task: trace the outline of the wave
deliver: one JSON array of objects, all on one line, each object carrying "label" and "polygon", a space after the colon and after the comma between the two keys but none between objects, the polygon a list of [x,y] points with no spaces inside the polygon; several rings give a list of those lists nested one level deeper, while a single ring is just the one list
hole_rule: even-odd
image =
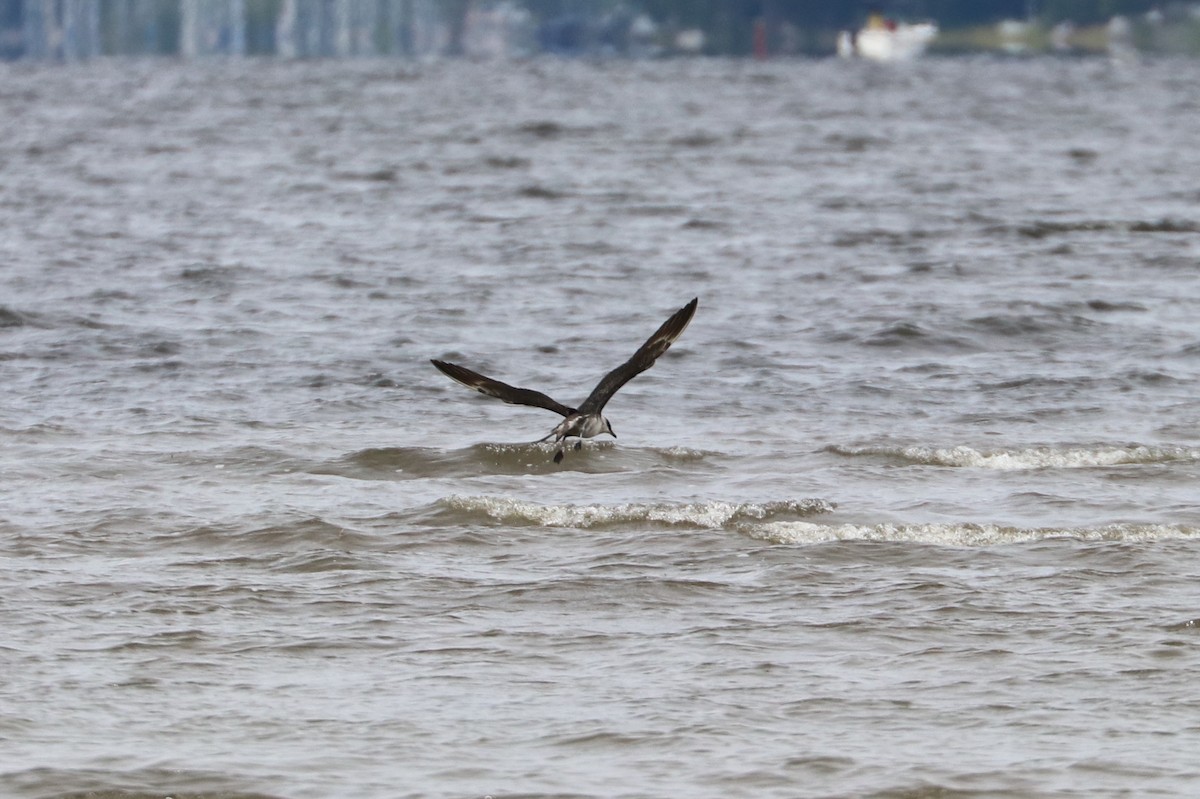
[{"label": "wave", "polygon": [[863,541],[924,544],[969,548],[1033,542],[1059,538],[1086,541],[1142,542],[1200,538],[1200,527],[1184,525],[1119,523],[1092,527],[1049,527],[1029,528],[991,524],[962,523],[902,524],[889,523],[871,524],[819,524],[801,521],[774,521],[759,525],[743,525],[739,531],[752,538],[780,544],[812,544],[843,541]]},{"label": "wave", "polygon": [[6,306],[0,305],[0,328],[21,327],[31,324],[32,320],[31,316],[25,313],[11,309]]},{"label": "wave", "polygon": [[440,499],[437,504],[460,523],[500,522],[506,524],[545,527],[590,529],[632,524],[649,524],[667,527],[686,527],[702,529],[734,528],[742,524],[811,516],[831,512],[836,506],[822,499],[785,500],[760,503],[734,503],[715,501],[677,504],[667,503],[641,503],[573,505],[545,505],[524,500],[487,496],[454,496]]},{"label": "wave", "polygon": [[551,505],[504,497],[451,495],[435,502],[425,521],[437,525],[504,525],[523,527],[593,530],[630,526],[675,529],[722,530],[772,544],[817,544],[851,541],[920,544],[962,548],[975,548],[1062,539],[1101,542],[1147,542],[1165,540],[1200,539],[1200,527],[1180,524],[1118,523],[1092,526],[1026,527],[987,523],[851,523],[823,522],[813,519],[836,511],[836,504],[819,498],[762,502],[630,503],[621,504]]},{"label": "wave", "polygon": [[569,449],[561,465],[554,463],[553,457],[558,447],[551,443],[484,443],[453,450],[419,447],[371,448],[352,453],[332,462],[315,465],[308,470],[315,474],[331,474],[358,479],[379,480],[475,476],[501,474],[517,475],[555,473],[565,470],[600,473],[646,470],[704,461],[717,453],[680,447],[660,448],[617,447],[614,442],[586,442],[580,451]]},{"label": "wave", "polygon": [[1127,445],[1080,447],[1034,447],[1018,449],[979,450],[966,446],[943,448],[924,446],[892,447],[850,447],[831,444],[825,451],[848,457],[865,457],[890,459],[904,464],[1000,470],[1004,471],[1061,468],[1096,468],[1129,465],[1157,464],[1200,461],[1200,450],[1180,447],[1157,447],[1138,445]]},{"label": "wave", "polygon": [[1124,221],[1098,220],[1074,220],[1070,221],[1050,220],[1037,220],[1018,226],[1015,231],[1024,237],[1040,239],[1056,235],[1079,233],[1107,232],[1156,233],[1194,233],[1200,230],[1200,224],[1190,219],[1167,218]]},{"label": "wave", "polygon": [[73,769],[46,767],[35,767],[0,775],[0,787],[9,795],[37,796],[49,799],[152,799],[169,795],[184,797],[209,797],[213,799],[280,799],[279,795],[262,793],[257,789],[258,778],[241,778],[235,775],[184,768],[170,769],[155,767],[118,771],[95,769]]}]

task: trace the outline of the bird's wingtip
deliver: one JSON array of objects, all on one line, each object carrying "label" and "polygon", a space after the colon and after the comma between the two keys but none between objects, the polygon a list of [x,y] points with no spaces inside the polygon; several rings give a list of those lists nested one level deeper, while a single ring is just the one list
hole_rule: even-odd
[{"label": "bird's wingtip", "polygon": [[698,305],[698,297],[694,297],[693,299],[680,309],[678,313],[686,317],[689,321],[696,312]]}]

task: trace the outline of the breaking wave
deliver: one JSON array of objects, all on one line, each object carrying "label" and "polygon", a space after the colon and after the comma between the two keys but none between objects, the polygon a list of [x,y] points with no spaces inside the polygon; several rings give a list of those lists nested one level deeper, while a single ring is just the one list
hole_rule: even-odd
[{"label": "breaking wave", "polygon": [[568,449],[561,464],[553,462],[553,457],[558,448],[554,443],[483,443],[453,450],[419,447],[371,448],[348,454],[335,461],[315,465],[310,471],[317,474],[334,474],[350,478],[374,480],[401,480],[419,478],[456,477],[500,474],[518,475],[555,473],[565,470],[601,473],[677,467],[681,464],[703,462],[715,453],[680,447],[657,448],[618,447],[612,442],[589,442],[579,450]]},{"label": "breaking wave", "polygon": [[979,450],[965,446],[942,448],[923,446],[895,447],[847,447],[835,445],[827,448],[828,452],[849,457],[867,457],[891,459],[905,464],[1004,470],[1021,470],[1067,468],[1092,468],[1131,465],[1188,462],[1200,462],[1200,450],[1178,447],[1124,446],[1074,447],[1035,447],[1019,449]]},{"label": "breaking wave", "polygon": [[435,525],[455,524],[591,530],[627,527],[651,527],[670,529],[723,530],[755,540],[776,544],[818,544],[838,542],[881,542],[971,548],[1018,544],[1057,539],[1099,542],[1145,542],[1165,540],[1200,539],[1200,527],[1185,524],[1115,523],[1091,526],[1027,527],[988,523],[854,523],[822,522],[814,518],[835,512],[836,504],[817,498],[752,503],[712,501],[690,503],[544,504],[506,497],[453,495],[437,501],[432,507]]},{"label": "breaking wave", "polygon": [[822,499],[789,500],[760,503],[733,503],[714,501],[683,504],[659,503],[641,503],[574,505],[545,505],[524,500],[486,496],[455,496],[441,499],[438,504],[464,521],[565,528],[590,529],[631,524],[649,524],[670,527],[687,527],[705,529],[735,528],[742,524],[807,517],[831,512],[836,506]]},{"label": "breaking wave", "polygon": [[1200,528],[1186,525],[1162,524],[1112,524],[1093,527],[1049,527],[1029,528],[989,524],[820,524],[802,521],[773,521],[758,525],[742,525],[739,530],[751,538],[785,544],[810,544],[843,541],[866,541],[927,544],[956,547],[981,547],[1032,542],[1059,538],[1086,541],[1138,542],[1200,538]]}]

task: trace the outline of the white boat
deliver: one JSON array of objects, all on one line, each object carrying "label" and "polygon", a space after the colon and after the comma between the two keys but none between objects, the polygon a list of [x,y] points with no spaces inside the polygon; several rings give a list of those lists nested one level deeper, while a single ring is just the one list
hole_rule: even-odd
[{"label": "white boat", "polygon": [[936,37],[938,30],[936,23],[929,22],[912,24],[896,22],[873,13],[863,28],[856,32],[842,31],[839,35],[837,45],[838,55],[845,57],[860,57],[879,62],[910,61],[922,55],[931,41]]}]

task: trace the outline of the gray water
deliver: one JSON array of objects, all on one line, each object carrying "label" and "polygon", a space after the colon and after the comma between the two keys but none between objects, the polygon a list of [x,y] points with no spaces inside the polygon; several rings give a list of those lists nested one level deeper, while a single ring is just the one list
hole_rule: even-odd
[{"label": "gray water", "polygon": [[[1200,63],[932,60],[894,71],[838,62],[470,63],[99,61],[70,67],[0,66],[0,796],[20,799],[78,797],[1039,797],[1194,796],[1200,776],[1200,501],[1200,127]],[[573,404],[693,295],[700,310],[677,344],[606,407],[619,438],[593,440],[555,466],[542,438],[558,417],[474,394],[437,373],[427,359],[444,358]]]}]

